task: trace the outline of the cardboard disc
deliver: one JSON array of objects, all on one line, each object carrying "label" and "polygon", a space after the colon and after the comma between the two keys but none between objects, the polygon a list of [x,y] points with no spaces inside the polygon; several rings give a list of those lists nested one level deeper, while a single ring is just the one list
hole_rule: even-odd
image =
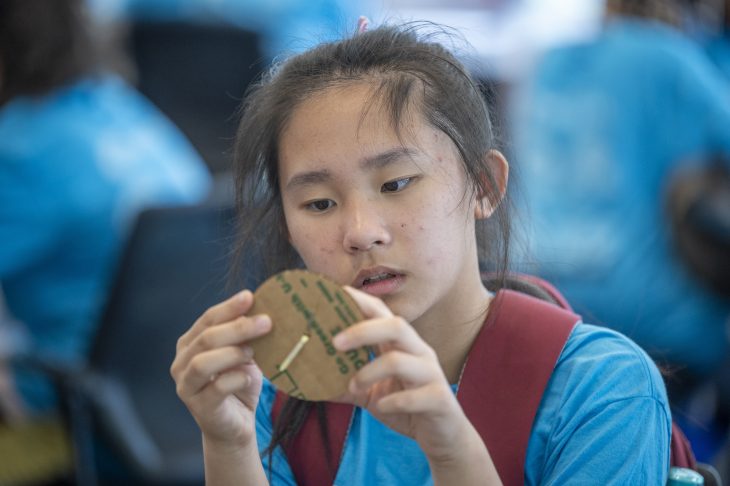
[{"label": "cardboard disc", "polygon": [[277,389],[297,398],[313,401],[330,400],[345,392],[349,381],[356,371],[368,362],[368,350],[364,348],[341,352],[336,350],[331,341],[338,332],[365,319],[358,306],[342,287],[323,276],[304,270],[287,270],[268,279],[254,292],[254,304],[248,315],[267,314],[271,317],[273,325],[270,333],[247,343],[254,349],[254,359],[264,374]]}]

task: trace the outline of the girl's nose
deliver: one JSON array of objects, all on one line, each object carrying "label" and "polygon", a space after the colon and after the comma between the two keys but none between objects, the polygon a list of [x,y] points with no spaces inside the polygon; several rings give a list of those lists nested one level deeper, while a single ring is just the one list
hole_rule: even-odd
[{"label": "girl's nose", "polygon": [[384,246],[390,243],[391,237],[386,225],[378,213],[373,207],[366,204],[361,204],[346,212],[343,223],[344,229],[343,245],[346,251],[351,252],[368,251],[378,246]]}]

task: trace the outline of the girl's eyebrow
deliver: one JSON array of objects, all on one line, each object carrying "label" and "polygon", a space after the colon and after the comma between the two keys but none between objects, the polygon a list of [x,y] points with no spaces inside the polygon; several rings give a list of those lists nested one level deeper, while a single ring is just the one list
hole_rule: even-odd
[{"label": "girl's eyebrow", "polygon": [[314,185],[328,181],[331,177],[330,171],[325,169],[321,170],[302,172],[295,175],[287,182],[286,187],[289,189],[310,185]]},{"label": "girl's eyebrow", "polygon": [[[380,153],[373,156],[363,158],[359,163],[360,167],[366,170],[373,170],[380,169],[396,162],[405,157],[413,157],[418,151],[405,147],[398,147]],[[331,177],[330,171],[326,169],[317,170],[302,172],[295,175],[287,182],[286,186],[288,189],[327,182]]]},{"label": "girl's eyebrow", "polygon": [[412,157],[417,154],[416,150],[403,146],[385,151],[373,156],[363,158],[360,163],[360,165],[363,169],[370,170],[383,168],[399,160],[404,157]]}]

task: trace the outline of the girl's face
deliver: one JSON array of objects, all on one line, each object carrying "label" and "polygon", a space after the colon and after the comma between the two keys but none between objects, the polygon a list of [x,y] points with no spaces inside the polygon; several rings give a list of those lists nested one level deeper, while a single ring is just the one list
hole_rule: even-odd
[{"label": "girl's face", "polygon": [[296,109],[281,137],[279,166],[282,200],[290,241],[310,270],[324,274],[339,283],[349,285],[380,297],[394,313],[413,322],[433,311],[437,317],[457,306],[476,291],[465,288],[475,280],[464,277],[478,272],[475,236],[475,199],[467,197],[467,181],[456,148],[446,135],[427,124],[418,113],[405,117],[401,142],[391,127],[390,115],[371,108],[363,118],[370,93],[367,83],[359,83],[340,88],[331,88],[307,100]]}]

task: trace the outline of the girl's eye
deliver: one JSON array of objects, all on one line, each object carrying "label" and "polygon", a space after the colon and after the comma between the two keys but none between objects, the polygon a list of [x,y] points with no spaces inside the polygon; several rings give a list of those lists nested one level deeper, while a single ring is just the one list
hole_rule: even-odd
[{"label": "girl's eye", "polygon": [[316,212],[321,212],[325,211],[329,209],[335,205],[334,201],[327,199],[323,200],[317,200],[306,204],[306,208],[312,210]]},{"label": "girl's eye", "polygon": [[403,189],[413,181],[414,177],[407,177],[395,180],[384,183],[381,188],[381,192],[385,193],[398,192]]}]

